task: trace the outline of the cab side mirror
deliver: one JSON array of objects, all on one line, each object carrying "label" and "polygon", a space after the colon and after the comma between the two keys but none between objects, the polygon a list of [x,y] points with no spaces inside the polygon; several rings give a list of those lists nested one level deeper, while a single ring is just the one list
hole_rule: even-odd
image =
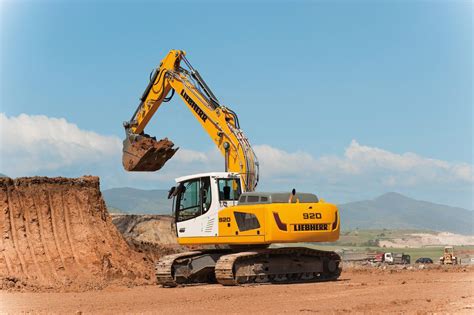
[{"label": "cab side mirror", "polygon": [[168,197],[166,198],[171,199],[175,194],[176,190],[176,186],[173,186],[173,188],[172,186],[168,192]]}]

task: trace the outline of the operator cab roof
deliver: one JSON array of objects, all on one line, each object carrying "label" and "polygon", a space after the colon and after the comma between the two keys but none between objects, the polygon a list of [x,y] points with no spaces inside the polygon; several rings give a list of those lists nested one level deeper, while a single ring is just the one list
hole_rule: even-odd
[{"label": "operator cab roof", "polygon": [[[289,199],[291,194],[290,192],[278,192],[274,193],[268,192],[243,192],[239,199],[239,205],[259,204],[280,203],[289,203]],[[310,193],[296,193],[295,198],[299,203],[318,203],[319,201],[318,197],[314,194]]]},{"label": "operator cab roof", "polygon": [[209,172],[207,173],[201,173],[190,175],[179,177],[174,180],[178,183],[197,178],[207,177],[222,178],[237,178],[241,179],[239,173],[229,172]]}]

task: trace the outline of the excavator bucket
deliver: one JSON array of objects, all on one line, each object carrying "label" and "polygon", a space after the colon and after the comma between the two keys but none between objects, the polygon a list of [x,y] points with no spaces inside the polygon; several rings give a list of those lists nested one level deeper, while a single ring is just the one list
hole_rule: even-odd
[{"label": "excavator bucket", "polygon": [[127,137],[123,142],[123,150],[122,163],[125,170],[130,171],[144,171],[148,172],[152,171],[156,171],[162,168],[167,161],[174,155],[178,148],[173,148],[174,143],[165,138],[158,141],[154,138],[147,136],[140,136],[132,137]]}]

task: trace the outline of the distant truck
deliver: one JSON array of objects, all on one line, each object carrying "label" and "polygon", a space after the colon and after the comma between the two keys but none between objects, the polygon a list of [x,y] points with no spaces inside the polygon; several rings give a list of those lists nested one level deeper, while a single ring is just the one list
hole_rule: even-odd
[{"label": "distant truck", "polygon": [[410,264],[411,258],[409,255],[401,253],[395,253],[388,252],[384,253],[380,253],[376,254],[373,260],[374,262],[378,262],[390,264]]}]

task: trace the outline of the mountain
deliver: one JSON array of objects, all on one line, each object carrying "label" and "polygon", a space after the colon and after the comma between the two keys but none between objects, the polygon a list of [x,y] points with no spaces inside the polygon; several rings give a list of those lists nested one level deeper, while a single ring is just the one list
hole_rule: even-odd
[{"label": "mountain", "polygon": [[[341,214],[342,230],[357,229],[406,229],[442,231],[464,234],[474,234],[473,227],[474,212],[465,209],[416,200],[391,191],[372,200],[359,201],[338,205]],[[130,188],[115,188],[102,191],[106,203],[111,212],[138,214],[171,214],[172,200],[167,199],[168,192],[164,190],[145,190]]]},{"label": "mountain", "polygon": [[3,177],[9,177],[7,175],[0,173],[0,178]]},{"label": "mountain", "polygon": [[380,196],[372,200],[358,201],[339,205],[341,216],[341,220],[343,229],[378,229],[382,228],[393,229],[416,229],[425,230],[444,231],[463,234],[473,234],[473,219],[474,212],[466,209],[437,204],[429,202],[416,200],[394,192],[390,192]]},{"label": "mountain", "polygon": [[110,212],[117,212],[135,214],[171,214],[172,200],[167,199],[168,194],[168,190],[144,190],[125,187],[123,188],[115,188],[102,191],[103,197]]}]

